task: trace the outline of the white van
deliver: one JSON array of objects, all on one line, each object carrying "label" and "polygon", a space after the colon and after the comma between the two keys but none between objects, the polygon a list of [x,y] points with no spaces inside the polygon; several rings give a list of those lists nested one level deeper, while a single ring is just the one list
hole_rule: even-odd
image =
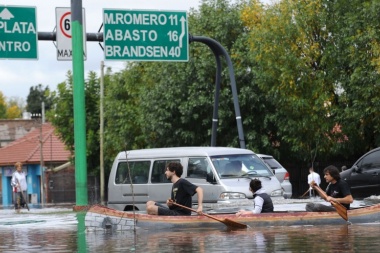
[{"label": "white van", "polygon": [[[124,151],[119,153],[115,159],[110,174],[108,188],[108,207],[119,210],[130,211],[134,205],[137,210],[145,210],[148,199],[165,204],[170,195],[172,184],[165,176],[166,165],[170,162],[180,162],[184,169],[182,177],[204,189],[204,208],[210,208],[212,204],[240,200],[253,199],[252,194],[249,190],[249,183],[252,178],[259,178],[266,192],[272,197],[282,197],[283,193],[280,183],[273,173],[256,154],[249,150],[244,149],[220,147],[175,147],[171,148],[162,148]],[[192,201],[197,204],[197,193]]]}]

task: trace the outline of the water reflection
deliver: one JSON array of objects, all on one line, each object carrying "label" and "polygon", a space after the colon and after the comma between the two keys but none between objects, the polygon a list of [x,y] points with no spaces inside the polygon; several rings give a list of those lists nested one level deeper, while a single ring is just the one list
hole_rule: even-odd
[{"label": "water reflection", "polygon": [[170,231],[150,229],[137,229],[135,233],[131,231],[118,232],[106,231],[85,231],[83,214],[71,213],[37,214],[22,214],[17,216],[13,214],[5,214],[0,212],[0,252],[137,252],[176,252],[180,253],[193,252],[326,252],[377,252],[380,246],[378,238],[380,231],[380,224],[359,224],[336,226],[307,226],[255,228],[234,231],[209,229],[185,230],[174,230]]},{"label": "water reflection", "polygon": [[87,234],[87,240],[88,250],[91,252],[107,251],[112,252],[128,252],[132,251],[139,252],[232,252],[319,252],[369,252],[378,248],[380,244],[376,237],[380,231],[380,224],[367,225],[321,226],[311,227],[281,227],[261,228],[257,230],[253,229],[242,231],[224,231],[206,230],[188,231],[180,230],[167,232],[161,231],[157,231],[137,230],[137,234],[124,232],[110,233],[91,233]]}]

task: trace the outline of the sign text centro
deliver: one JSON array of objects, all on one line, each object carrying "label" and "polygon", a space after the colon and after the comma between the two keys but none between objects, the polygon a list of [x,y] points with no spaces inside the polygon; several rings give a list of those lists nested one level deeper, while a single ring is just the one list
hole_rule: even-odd
[{"label": "sign text centro", "polygon": [[105,60],[122,60],[145,61],[188,61],[189,50],[188,35],[188,28],[187,15],[186,11],[163,11],[141,10],[117,10],[103,9],[104,38],[104,46]]},{"label": "sign text centro", "polygon": [[38,35],[36,20],[36,8],[34,7],[1,6],[0,7],[0,58],[15,59],[37,59],[38,57],[37,49]]}]

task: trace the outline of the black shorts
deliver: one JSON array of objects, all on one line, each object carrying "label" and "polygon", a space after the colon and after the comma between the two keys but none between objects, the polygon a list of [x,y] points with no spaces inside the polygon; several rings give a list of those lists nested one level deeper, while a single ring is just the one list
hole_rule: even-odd
[{"label": "black shorts", "polygon": [[159,206],[158,207],[158,215],[167,216],[182,216],[187,215],[189,214],[184,214],[184,213],[176,211],[177,210],[171,210],[171,209]]}]

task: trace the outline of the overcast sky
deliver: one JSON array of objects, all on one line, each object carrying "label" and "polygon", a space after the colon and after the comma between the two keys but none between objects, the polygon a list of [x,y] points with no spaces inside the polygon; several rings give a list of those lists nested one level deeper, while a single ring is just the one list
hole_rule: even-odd
[{"label": "overcast sky", "polygon": [[[67,71],[72,69],[72,61],[58,61],[57,59],[55,46],[52,41],[38,41],[38,60],[10,60],[0,59],[0,91],[8,98],[17,97],[26,100],[30,87],[40,84],[44,86],[49,86],[50,90],[55,90],[58,83],[65,81]],[[85,9],[85,27],[87,33],[96,33],[101,26],[103,9],[131,9],[140,10],[144,9],[155,10],[180,10],[187,11],[191,8],[198,8],[200,1],[198,0],[100,0],[82,0],[82,4]],[[27,6],[36,7],[37,11],[37,28],[38,32],[52,32],[56,26],[56,7],[70,7],[71,0],[1,0],[0,5],[17,6]],[[87,42],[87,59],[84,64],[86,78],[89,71],[95,71],[100,74],[100,63],[104,58],[103,51],[97,42]],[[114,72],[120,71],[123,67],[124,63],[120,61],[105,61],[105,66],[111,66]]]}]

